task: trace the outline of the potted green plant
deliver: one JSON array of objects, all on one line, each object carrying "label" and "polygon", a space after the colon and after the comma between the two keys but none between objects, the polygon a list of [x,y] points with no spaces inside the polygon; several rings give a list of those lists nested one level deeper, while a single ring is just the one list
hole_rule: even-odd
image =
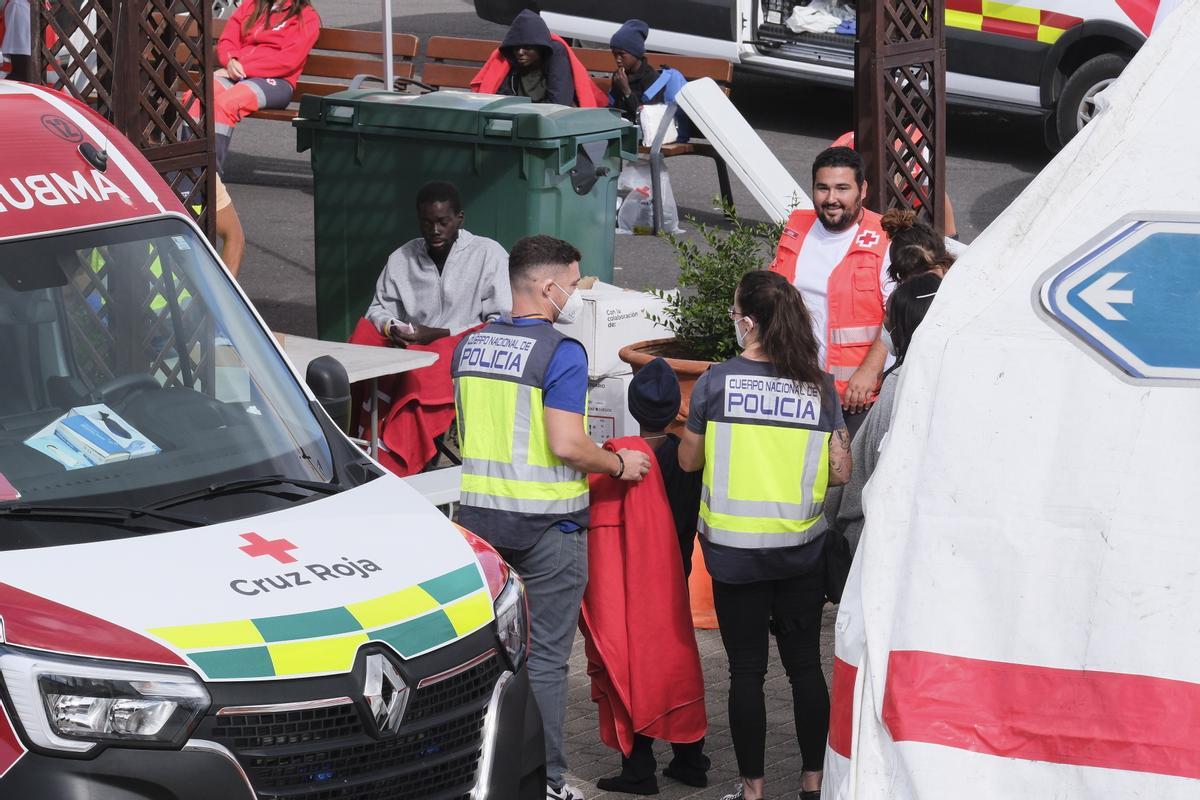
[{"label": "potted green plant", "polygon": [[700,242],[673,234],[667,235],[680,267],[678,290],[648,290],[667,304],[663,315],[647,315],[654,321],[673,333],[675,337],[638,342],[622,348],[619,355],[636,372],[655,357],[664,357],[679,379],[683,399],[679,420],[686,419],[690,391],[696,380],[714,363],[733,357],[738,351],[734,330],[728,314],[736,287],[746,272],[766,267],[772,258],[782,230],[781,224],[749,224],[742,221],[732,206],[722,203],[722,211],[728,226],[707,225],[692,217],[687,218],[698,230]]}]

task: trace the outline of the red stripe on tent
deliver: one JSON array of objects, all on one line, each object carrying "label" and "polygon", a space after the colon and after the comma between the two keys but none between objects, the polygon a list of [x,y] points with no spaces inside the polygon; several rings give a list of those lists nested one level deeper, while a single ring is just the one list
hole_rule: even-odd
[{"label": "red stripe on tent", "polygon": [[1160,4],[1160,0],[1116,0],[1117,4],[1143,34],[1149,36]]},{"label": "red stripe on tent", "polygon": [[1066,30],[1082,22],[1082,18],[1077,17],[1070,15],[1042,10],[1040,18],[1041,25]]},{"label": "red stripe on tent", "polygon": [[985,17],[982,22],[982,32],[1011,36],[1037,40],[1039,26],[1025,23],[989,17]]},{"label": "red stripe on tent", "polygon": [[8,643],[62,653],[164,664],[182,665],[187,664],[180,656],[149,638],[86,613],[27,592],[7,584],[0,583],[0,615],[3,619],[5,639]]},{"label": "red stripe on tent", "polygon": [[4,706],[0,703],[0,777],[4,776],[20,759],[27,751],[18,736]]},{"label": "red stripe on tent", "polygon": [[834,656],[833,663],[833,675],[831,695],[831,710],[829,730],[829,746],[838,754],[846,758],[851,758],[854,690],[858,668]]},{"label": "red stripe on tent", "polygon": [[946,0],[946,9],[951,10],[982,15],[982,4],[983,0]]},{"label": "red stripe on tent", "polygon": [[1200,716],[1200,684],[1139,675],[1042,667],[972,659],[918,651],[894,651],[890,654],[882,717],[894,741],[922,742],[1003,757],[1195,778],[1200,778],[1200,742],[1192,733]]}]

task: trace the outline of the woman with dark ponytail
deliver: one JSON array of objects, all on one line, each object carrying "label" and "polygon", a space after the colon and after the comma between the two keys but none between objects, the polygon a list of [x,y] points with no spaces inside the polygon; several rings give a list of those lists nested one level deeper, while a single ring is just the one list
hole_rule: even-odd
[{"label": "woman with dark ponytail", "polygon": [[862,503],[862,492],[880,457],[882,446],[890,426],[900,372],[910,348],[915,333],[933,303],[943,279],[934,272],[927,272],[911,278],[896,288],[889,299],[882,340],[897,361],[884,375],[877,400],[852,441],[852,474],[847,484],[830,492],[824,509],[829,527],[846,537],[852,548],[856,549],[865,521]]},{"label": "woman with dark ponytail", "polygon": [[810,318],[799,292],[784,276],[764,270],[747,273],[738,285],[730,315],[742,354],[710,369],[693,388],[689,417],[677,458],[686,471],[704,470],[699,529],[706,564],[713,579],[714,604],[730,666],[729,718],[742,784],[723,800],[760,800],[764,795],[766,717],[763,687],[772,632],[791,684],[797,739],[803,759],[801,799],[819,799],[829,715],[829,695],[820,664],[819,637],[825,596],[822,505],[828,488],[845,482],[850,474],[849,439],[832,376],[822,371]]}]

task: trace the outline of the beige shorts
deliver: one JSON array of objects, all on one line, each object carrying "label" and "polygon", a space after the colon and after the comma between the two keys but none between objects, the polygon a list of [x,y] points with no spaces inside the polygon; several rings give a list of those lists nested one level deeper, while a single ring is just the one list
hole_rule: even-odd
[{"label": "beige shorts", "polygon": [[233,204],[232,200],[224,184],[219,175],[215,176],[216,188],[216,209],[219,211]]}]

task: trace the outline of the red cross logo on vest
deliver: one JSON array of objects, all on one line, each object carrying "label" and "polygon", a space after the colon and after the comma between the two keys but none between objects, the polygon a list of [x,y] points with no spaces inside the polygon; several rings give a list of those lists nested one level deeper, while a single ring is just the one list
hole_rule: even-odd
[{"label": "red cross logo on vest", "polygon": [[298,560],[288,552],[298,547],[286,539],[266,540],[256,533],[251,532],[240,536],[249,543],[238,548],[251,557],[256,557],[266,555],[275,559],[280,563],[293,563]]},{"label": "red cross logo on vest", "polygon": [[877,232],[870,230],[865,230],[858,235],[855,241],[858,246],[865,248],[874,248],[880,242],[881,238]]}]

